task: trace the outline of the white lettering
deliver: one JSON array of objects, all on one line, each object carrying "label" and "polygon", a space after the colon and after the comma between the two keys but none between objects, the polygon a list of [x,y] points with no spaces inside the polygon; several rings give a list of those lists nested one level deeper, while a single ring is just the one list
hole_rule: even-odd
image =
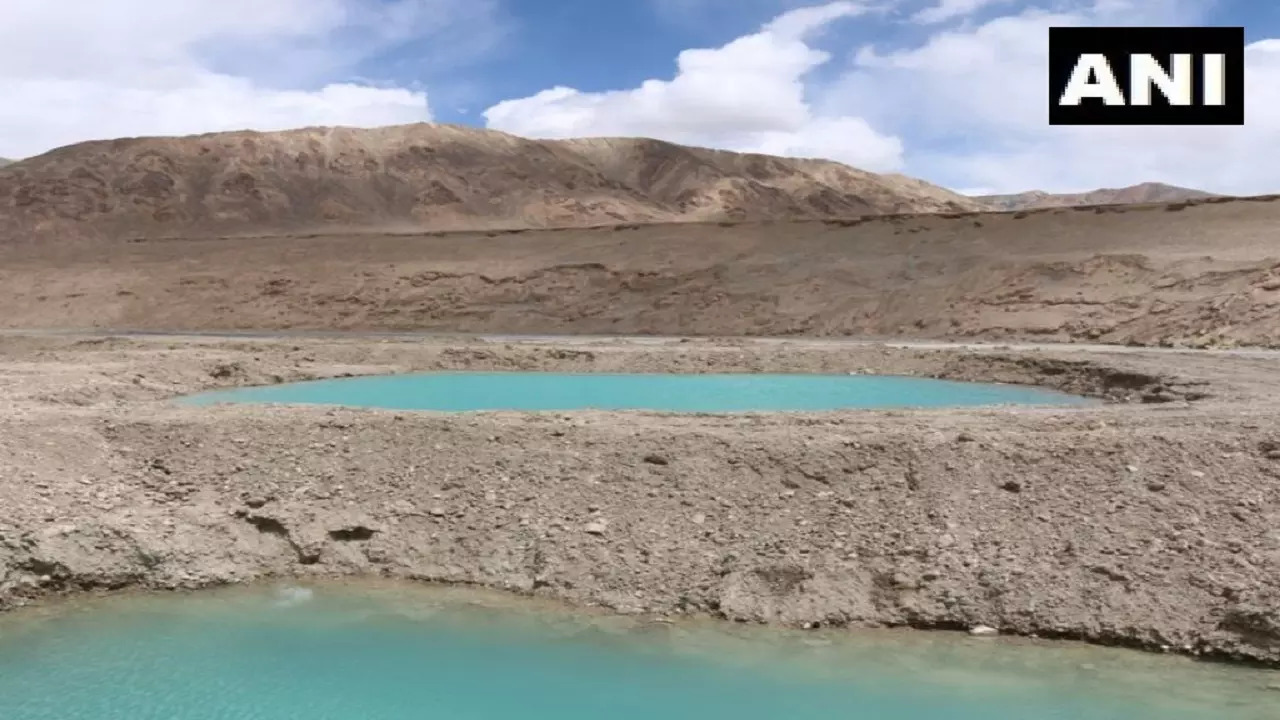
[{"label": "white lettering", "polygon": [[[1083,98],[1101,98],[1106,105],[1125,105],[1125,99],[1106,58],[1104,54],[1081,54],[1059,102],[1060,105],[1080,105]],[[1090,82],[1091,77],[1095,78],[1096,82]]]},{"label": "white lettering", "polygon": [[1131,71],[1130,85],[1131,97],[1131,104],[1143,106],[1151,105],[1152,98],[1151,89],[1154,84],[1172,105],[1191,105],[1193,101],[1193,56],[1189,54],[1172,54],[1170,73],[1166,73],[1158,61],[1151,54],[1135,54],[1130,57]]},{"label": "white lettering", "polygon": [[1225,54],[1208,54],[1203,57],[1202,74],[1202,80],[1204,92],[1203,101],[1205,105],[1212,105],[1221,106],[1226,104],[1226,91]]}]

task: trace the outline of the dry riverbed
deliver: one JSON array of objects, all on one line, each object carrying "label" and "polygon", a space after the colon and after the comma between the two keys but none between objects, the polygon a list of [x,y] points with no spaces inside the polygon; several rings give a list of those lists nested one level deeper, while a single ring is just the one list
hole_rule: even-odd
[{"label": "dry riverbed", "polygon": [[[704,614],[733,620],[827,627],[997,628],[1003,633],[1069,638],[1280,666],[1280,357],[1071,350],[899,349],[832,342],[752,343],[738,341],[529,343],[464,340],[93,338],[0,335],[0,610],[67,593],[135,588],[194,588],[268,578],[368,575],[483,586],[638,614]],[[802,371],[891,373],[1039,384],[1109,399],[1098,407],[727,415],[591,412],[445,414],[288,407],[182,407],[168,399],[197,390],[340,375],[433,369],[620,371]]]}]

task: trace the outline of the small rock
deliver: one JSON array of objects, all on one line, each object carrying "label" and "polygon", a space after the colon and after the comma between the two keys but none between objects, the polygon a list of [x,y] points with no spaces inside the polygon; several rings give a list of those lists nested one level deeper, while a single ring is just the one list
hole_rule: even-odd
[{"label": "small rock", "polygon": [[589,534],[596,535],[603,535],[607,528],[607,522],[602,520],[594,521],[585,525],[583,531]]},{"label": "small rock", "polygon": [[1147,489],[1153,492],[1159,492],[1164,491],[1167,487],[1165,483],[1157,481],[1154,481],[1147,484]]},{"label": "small rock", "polygon": [[669,465],[669,459],[661,455],[655,454],[645,455],[643,459],[644,462],[650,464],[664,466]]},{"label": "small rock", "polygon": [[1139,472],[1138,466],[1130,465],[1126,467],[1127,472],[1131,473],[1131,474]]},{"label": "small rock", "polygon": [[1000,633],[998,630],[992,627],[983,625],[973,626],[969,631],[969,635],[976,637],[989,637],[996,636]]},{"label": "small rock", "polygon": [[966,432],[962,432],[956,437],[956,441],[962,443],[968,443],[975,442],[976,438],[971,434]]},{"label": "small rock", "polygon": [[696,524],[701,525],[705,523],[707,518],[705,514],[701,513],[698,513],[693,516],[692,521]]},{"label": "small rock", "polygon": [[1022,483],[1016,480],[1009,480],[1000,485],[1000,489],[1013,493],[1019,493],[1022,491],[1023,487]]},{"label": "small rock", "polygon": [[1197,470],[1193,470],[1189,473],[1193,478],[1201,479],[1206,477],[1206,473]]},{"label": "small rock", "polygon": [[434,506],[427,512],[434,517],[443,517],[447,514],[445,508],[438,506]]}]

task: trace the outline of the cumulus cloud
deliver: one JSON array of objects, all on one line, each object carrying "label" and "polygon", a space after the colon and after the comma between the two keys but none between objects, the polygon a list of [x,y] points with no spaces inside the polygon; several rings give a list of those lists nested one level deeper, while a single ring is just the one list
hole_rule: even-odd
[{"label": "cumulus cloud", "polygon": [[0,41],[0,156],[23,157],[85,139],[156,134],[178,134],[237,129],[280,129],[315,124],[375,125],[431,119],[428,97],[422,90],[380,87],[355,81],[334,82],[330,79],[353,71],[364,59],[405,42],[442,33],[456,22],[481,23],[491,4],[488,0],[174,0],[159,3],[148,0],[59,0],[6,0]]},{"label": "cumulus cloud", "polygon": [[1047,72],[1047,27],[1057,25],[1120,25],[1199,24],[1204,4],[1179,0],[1099,0],[1089,3],[1055,3],[1058,12],[1032,8],[974,26],[944,30],[915,47],[884,52],[861,47],[844,77],[820,91],[826,108],[857,108],[876,126],[890,128],[908,138],[908,168],[914,174],[957,187],[976,187],[1004,193],[1036,188],[1069,191],[1155,180],[1222,192],[1248,194],[1280,191],[1280,171],[1259,156],[1280,145],[1280,39],[1256,42],[1247,47],[1246,127],[1065,127],[1048,125],[1045,79]]},{"label": "cumulus cloud", "polygon": [[[1262,158],[1280,143],[1280,39],[1257,41],[1247,48],[1246,127],[1060,127],[1047,124],[1047,33],[1049,26],[1213,24],[1211,0],[932,0],[928,4],[885,1],[875,7],[903,10],[907,26],[927,27],[931,34],[908,45],[852,47],[836,62],[819,32],[855,15],[861,30],[883,28],[887,17],[846,1],[786,11],[754,33],[717,48],[689,50],[679,55],[675,76],[611,92],[589,93],[562,86],[493,106],[485,115],[491,127],[542,137],[585,135],[642,135],[730,149],[830,158],[873,170],[898,169],[951,187],[986,192],[1015,192],[1034,188],[1063,192],[1158,181],[1229,193],[1280,192],[1280,171]],[[671,4],[702,6],[714,0],[671,0]]]},{"label": "cumulus cloud", "polygon": [[903,146],[898,138],[882,133],[854,112],[819,116],[807,100],[805,79],[813,70],[831,61],[832,55],[811,45],[812,38],[836,21],[865,14],[867,9],[853,2],[836,2],[797,9],[779,15],[758,31],[717,48],[692,49],[679,53],[675,76],[669,80],[651,79],[634,88],[603,92],[584,92],[560,85],[527,97],[502,101],[484,112],[489,127],[532,137],[553,138],[592,136],[643,136],[735,150],[826,157],[874,170],[894,170],[900,168]]}]

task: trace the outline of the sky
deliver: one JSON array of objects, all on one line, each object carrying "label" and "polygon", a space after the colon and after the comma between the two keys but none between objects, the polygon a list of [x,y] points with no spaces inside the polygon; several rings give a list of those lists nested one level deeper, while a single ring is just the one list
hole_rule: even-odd
[{"label": "sky", "polygon": [[[1075,191],[1156,181],[1233,194],[1280,193],[1280,3],[1256,0],[312,0],[6,0],[0,35],[0,157],[23,158],[83,140],[248,129],[271,130],[320,125],[376,126],[427,121],[466,124],[532,137],[641,136],[724,149],[832,159],[875,172],[901,172],[964,192]],[[1058,25],[1243,25],[1247,30],[1245,127],[1096,127],[1047,125],[1047,27]]]}]

